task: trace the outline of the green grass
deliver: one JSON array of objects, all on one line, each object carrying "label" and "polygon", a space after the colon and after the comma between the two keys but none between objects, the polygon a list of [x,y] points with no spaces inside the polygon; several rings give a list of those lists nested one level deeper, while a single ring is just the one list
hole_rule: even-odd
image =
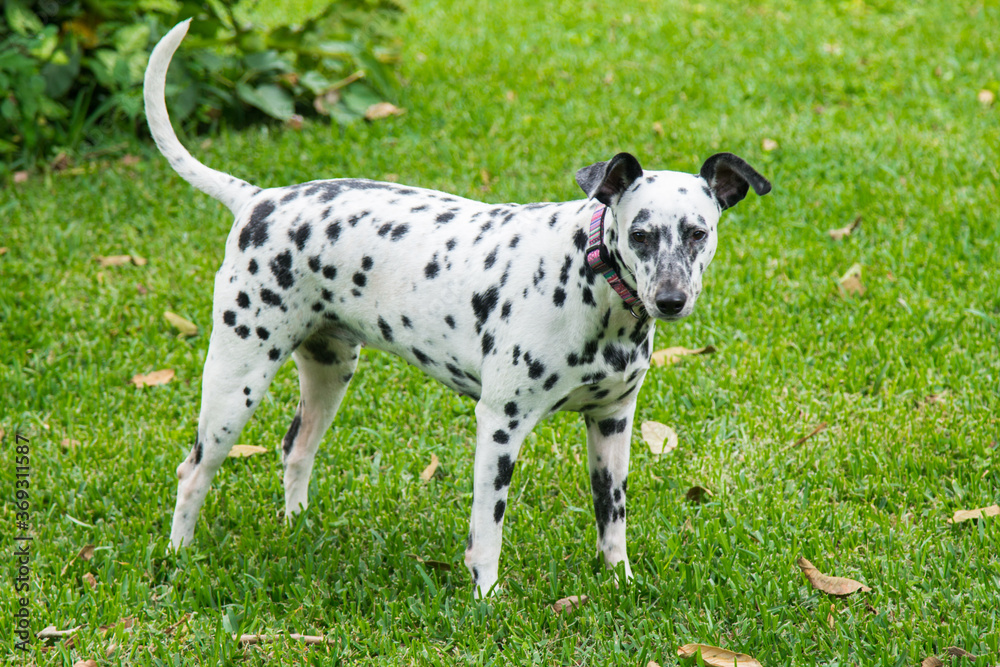
[{"label": "green grass", "polygon": [[[775,184],[770,197],[750,197],[725,216],[719,249],[694,316],[658,329],[657,347],[714,345],[719,352],[649,372],[636,420],[658,420],[678,430],[679,449],[657,460],[635,431],[629,505],[630,552],[637,581],[617,591],[596,564],[582,420],[563,414],[539,426],[521,451],[506,521],[501,596],[488,604],[475,602],[461,558],[471,500],[474,406],[387,355],[369,352],[316,462],[309,511],[292,527],[283,526],[279,457],[269,454],[225,462],[208,497],[192,548],[177,557],[166,550],[177,466],[193,442],[210,317],[211,284],[231,221],[222,206],[189,188],[148,146],[136,167],[115,162],[73,174],[46,174],[1,190],[0,327],[4,574],[0,580],[0,661],[66,665],[90,657],[102,664],[557,664],[674,665],[678,645],[699,641],[749,653],[766,665],[914,665],[954,644],[982,657],[979,666],[1000,663],[1000,524],[997,519],[948,525],[952,512],[1000,502],[1000,228],[997,221],[1000,107],[977,103],[978,90],[1000,91],[1000,15],[996,3],[663,1],[461,3],[415,0],[403,25],[402,117],[343,130],[309,122],[302,131],[260,128],[187,143],[204,162],[265,186],[340,175],[388,178],[486,200],[523,202],[577,198],[575,169],[627,149],[649,168],[695,171],[710,153],[726,149],[745,157]],[[72,643],[35,641],[28,657],[13,651],[14,433],[30,437],[33,547],[30,598],[33,629],[82,627]],[[290,421],[299,390],[292,365],[283,369],[240,441],[275,449]],[[873,590],[839,600],[810,589],[794,563],[802,554],[824,572],[860,579]],[[244,649],[230,639],[231,632],[326,634],[328,647],[276,644]],[[864,295],[841,298],[836,280],[855,262],[863,266]],[[130,376],[163,367],[178,372],[169,385],[136,390]],[[179,340],[161,316],[169,309],[200,325],[200,336]],[[149,265],[99,269],[93,256],[128,253],[146,256]],[[547,605],[573,593],[593,598],[576,613],[556,617]],[[861,215],[861,228],[840,243],[825,234]],[[443,462],[439,476],[424,484],[418,477],[433,452]],[[709,502],[694,506],[684,495],[696,483],[714,492]],[[91,561],[72,560],[86,543],[98,547]],[[798,447],[792,444],[823,421],[828,427]],[[98,628],[134,618],[131,630]]]}]

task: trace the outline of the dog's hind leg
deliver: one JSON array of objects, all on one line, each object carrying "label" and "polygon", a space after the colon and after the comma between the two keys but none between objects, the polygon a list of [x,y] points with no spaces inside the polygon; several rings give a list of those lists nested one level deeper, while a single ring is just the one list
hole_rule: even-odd
[{"label": "dog's hind leg", "polygon": [[293,355],[299,373],[300,389],[300,401],[294,418],[283,440],[285,507],[286,517],[290,517],[307,507],[309,481],[318,446],[334,418],[344,397],[357,364],[360,346],[322,334],[315,334],[304,342]]}]

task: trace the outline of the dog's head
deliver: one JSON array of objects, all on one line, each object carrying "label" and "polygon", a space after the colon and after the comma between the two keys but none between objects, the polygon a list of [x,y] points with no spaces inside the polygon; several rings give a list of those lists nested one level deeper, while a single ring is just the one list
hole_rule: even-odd
[{"label": "dog's head", "polygon": [[648,313],[661,320],[675,320],[690,314],[702,288],[702,275],[713,257],[717,246],[717,228],[722,211],[735,205],[745,197],[751,186],[759,196],[768,194],[771,184],[741,158],[729,153],[720,153],[708,158],[697,175],[666,171],[643,171],[637,159],[629,153],[619,153],[609,161],[596,163],[578,171],[575,178],[584,192],[607,206],[605,239],[610,261],[621,277],[636,293]]}]

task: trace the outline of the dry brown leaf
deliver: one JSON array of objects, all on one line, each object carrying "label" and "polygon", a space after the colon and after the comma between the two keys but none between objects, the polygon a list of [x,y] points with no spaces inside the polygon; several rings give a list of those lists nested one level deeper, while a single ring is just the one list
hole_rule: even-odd
[{"label": "dry brown leaf", "polygon": [[148,263],[147,259],[141,256],[133,254],[131,255],[132,263],[137,266],[144,266]]},{"label": "dry brown leaf", "polygon": [[412,558],[418,562],[430,568],[441,571],[451,571],[454,567],[452,563],[430,559],[425,559],[418,555],[414,554],[407,554]]},{"label": "dry brown leaf", "polygon": [[864,286],[861,281],[862,273],[862,268],[860,264],[856,263],[847,270],[847,272],[838,280],[840,293],[844,297],[852,295],[863,295],[866,291]]},{"label": "dry brown leaf", "polygon": [[80,660],[73,663],[73,667],[98,667],[97,661],[92,659],[86,660]]},{"label": "dry brown leaf", "polygon": [[92,544],[88,544],[81,549],[76,556],[76,558],[86,561],[90,561],[93,557],[95,549],[95,546]]},{"label": "dry brown leaf", "polygon": [[96,258],[102,268],[121,266],[128,264],[132,262],[132,255],[101,256],[99,254]]},{"label": "dry brown leaf", "polygon": [[644,440],[649,446],[653,455],[661,455],[676,449],[678,442],[678,437],[675,431],[670,427],[658,422],[652,421],[644,421],[641,426],[641,434]]},{"label": "dry brown leaf", "polygon": [[835,622],[837,611],[835,605],[831,603],[830,610],[827,617],[827,622],[828,626],[831,630],[835,629]]},{"label": "dry brown leaf", "polygon": [[839,596],[849,595],[859,590],[867,592],[871,590],[869,587],[855,580],[847,578],[826,575],[820,572],[807,559],[800,557],[797,562],[803,573],[814,588],[828,594]]},{"label": "dry brown leaf", "polygon": [[981,89],[977,94],[977,101],[984,106],[988,107],[992,105],[996,99],[996,95],[990,90],[986,89]]},{"label": "dry brown leaf", "polygon": [[852,234],[862,221],[862,216],[858,215],[852,223],[845,227],[837,229],[832,229],[827,232],[833,240],[838,241],[851,234]]},{"label": "dry brown leaf", "polygon": [[88,572],[82,576],[82,580],[88,585],[91,590],[95,590],[97,587],[97,582],[96,578],[93,574]]},{"label": "dry brown leaf", "polygon": [[551,605],[553,610],[558,614],[567,611],[572,611],[588,602],[589,597],[585,595],[574,595],[560,599]]},{"label": "dry brown leaf", "polygon": [[[241,644],[250,645],[278,642],[287,639],[303,642],[308,645],[324,644],[327,640],[322,636],[303,635],[295,633],[285,635],[276,635],[244,634],[239,636],[238,640]],[[233,635],[233,639],[237,640],[236,635]]]},{"label": "dry brown leaf", "polygon": [[146,374],[135,374],[130,381],[138,387],[155,386],[165,384],[171,381],[175,376],[175,371],[172,369],[162,369]]},{"label": "dry brown leaf", "polygon": [[944,663],[940,659],[935,656],[929,656],[921,661],[921,667],[943,667]]},{"label": "dry brown leaf", "polygon": [[66,438],[61,440],[60,445],[64,448],[69,449],[73,449],[80,446],[81,442],[75,439]]},{"label": "dry brown leaf", "polygon": [[948,523],[957,523],[973,519],[996,516],[1000,515],[1000,505],[996,504],[986,507],[968,510],[960,510],[956,511],[952,518],[947,520]]},{"label": "dry brown leaf", "polygon": [[238,444],[233,446],[228,455],[228,457],[233,458],[247,457],[262,453],[266,453],[268,449],[258,446],[252,445]]},{"label": "dry brown leaf", "polygon": [[946,648],[945,652],[948,656],[955,657],[963,657],[968,658],[971,660],[976,660],[977,656],[959,647],[952,646]]},{"label": "dry brown leaf", "polygon": [[0,256],[5,255],[9,250],[9,248],[7,247],[0,247]]},{"label": "dry brown leaf", "polygon": [[678,658],[695,658],[700,652],[704,664],[713,667],[762,667],[760,663],[751,656],[704,644],[688,644],[681,647],[677,650]]},{"label": "dry brown leaf", "polygon": [[706,501],[714,495],[711,491],[703,487],[697,485],[692,487],[686,492],[685,496],[686,500],[695,504],[700,504]]},{"label": "dry brown leaf", "polygon": [[194,323],[170,311],[165,311],[163,315],[166,320],[183,336],[193,336],[197,334],[199,328]]},{"label": "dry brown leaf", "polygon": [[67,630],[59,630],[53,625],[47,626],[36,634],[37,638],[45,640],[54,640],[63,638],[71,635],[84,626],[81,625]]},{"label": "dry brown leaf", "polygon": [[819,433],[827,428],[827,422],[823,422],[818,425],[809,433],[795,441],[792,446],[797,447],[801,445]]},{"label": "dry brown leaf", "polygon": [[438,467],[440,462],[436,454],[432,453],[430,462],[422,472],[419,477],[425,482],[427,482],[432,478]]},{"label": "dry brown leaf", "polygon": [[762,149],[766,152],[770,152],[775,150],[779,147],[778,143],[774,140],[769,138],[764,138],[762,141]]},{"label": "dry brown leaf", "polygon": [[662,125],[659,121],[655,121],[652,126],[653,131],[660,137],[665,137],[665,131]]},{"label": "dry brown leaf", "polygon": [[388,102],[379,102],[368,107],[364,115],[365,119],[371,121],[386,118],[392,116],[398,116],[406,113],[406,110],[398,107]]},{"label": "dry brown leaf", "polygon": [[125,154],[121,159],[121,163],[126,166],[134,166],[140,163],[141,159],[139,156],[131,154]]},{"label": "dry brown leaf", "polygon": [[655,366],[660,366],[677,363],[684,356],[716,353],[715,347],[710,345],[701,348],[691,349],[683,347],[673,347],[667,348],[653,352],[651,356],[651,361]]},{"label": "dry brown leaf", "polygon": [[164,630],[164,635],[170,636],[182,625],[186,623],[189,618],[191,617],[191,613],[185,613],[179,620],[174,623]]},{"label": "dry brown leaf", "polygon": [[29,171],[24,170],[14,172],[13,177],[13,182],[17,184],[23,183],[27,181],[29,177]]},{"label": "dry brown leaf", "polygon": [[285,123],[286,127],[296,131],[301,130],[304,124],[304,117],[298,114],[293,114]]}]

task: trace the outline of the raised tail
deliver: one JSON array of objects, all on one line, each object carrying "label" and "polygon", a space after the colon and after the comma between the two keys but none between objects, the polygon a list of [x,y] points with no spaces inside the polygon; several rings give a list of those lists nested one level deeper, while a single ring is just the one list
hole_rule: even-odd
[{"label": "raised tail", "polygon": [[182,146],[171,125],[165,101],[165,84],[167,71],[173,55],[186,34],[190,23],[190,18],[178,24],[163,37],[153,50],[145,73],[144,88],[144,98],[147,121],[152,135],[159,149],[177,173],[195,187],[226,205],[235,215],[243,205],[259,188],[239,179],[208,167],[198,161]]}]

